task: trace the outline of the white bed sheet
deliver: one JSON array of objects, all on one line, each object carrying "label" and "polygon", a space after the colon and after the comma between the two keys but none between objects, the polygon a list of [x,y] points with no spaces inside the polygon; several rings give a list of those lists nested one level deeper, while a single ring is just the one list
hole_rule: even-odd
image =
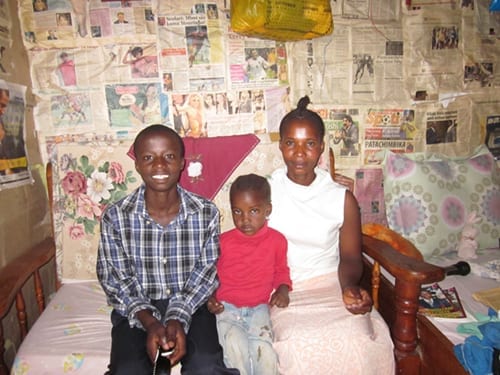
[{"label": "white bed sheet", "polygon": [[[481,266],[492,260],[498,260],[500,257],[500,249],[487,249],[478,251],[478,259],[465,260],[471,265],[472,271],[468,276],[452,275],[448,276],[438,283],[442,288],[455,287],[467,316],[466,318],[453,319],[449,318],[429,318],[437,328],[446,335],[453,344],[459,344],[463,342],[467,336],[456,331],[459,324],[469,322],[478,322],[476,317],[478,313],[484,316],[488,315],[488,307],[472,298],[472,293],[482,290],[500,286],[498,279],[480,276],[479,273]],[[441,266],[449,266],[463,259],[458,258],[457,253],[454,252],[437,258],[432,258],[428,262]]]},{"label": "white bed sheet", "polygon": [[[105,296],[97,281],[64,284],[55,294],[43,313],[30,330],[18,351],[10,375],[41,375],[82,374],[95,375],[104,374],[107,368],[111,343],[111,326],[110,317],[111,307],[107,305]],[[172,368],[172,374],[180,374],[180,366]]]}]

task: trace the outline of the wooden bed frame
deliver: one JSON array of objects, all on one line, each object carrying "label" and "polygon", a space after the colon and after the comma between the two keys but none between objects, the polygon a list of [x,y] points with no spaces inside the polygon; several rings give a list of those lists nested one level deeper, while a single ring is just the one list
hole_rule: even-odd
[{"label": "wooden bed frame", "polygon": [[[421,285],[441,281],[445,276],[445,269],[424,262],[418,250],[408,241],[388,228],[377,224],[368,224],[363,226],[363,235],[362,242],[365,270],[362,282],[363,286],[372,292],[375,306],[389,326],[393,340],[397,374],[467,374],[456,358],[453,352],[453,344],[436,329],[429,320],[417,313]],[[49,262],[53,262],[55,271],[55,245],[54,240],[51,236],[35,246],[0,270],[0,318],[2,322],[15,302],[19,326],[21,342],[28,332],[28,321],[22,288],[30,278],[34,279],[34,292],[40,313],[44,308],[44,297],[48,292],[42,284],[40,269]],[[2,327],[0,324],[0,375],[8,375],[8,367],[4,359],[4,340]],[[336,174],[332,167],[330,171],[336,181],[346,178]],[[51,175],[49,166],[48,174],[49,180]],[[388,272],[392,279],[385,277]],[[338,182],[345,184],[346,180]]]}]

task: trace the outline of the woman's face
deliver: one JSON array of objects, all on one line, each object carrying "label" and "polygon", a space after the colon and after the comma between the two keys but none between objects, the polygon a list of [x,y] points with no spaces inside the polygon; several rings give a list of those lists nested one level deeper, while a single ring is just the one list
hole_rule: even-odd
[{"label": "woman's face", "polygon": [[190,98],[189,103],[192,107],[197,108],[200,106],[200,97],[197,95],[192,95]]},{"label": "woman's face", "polygon": [[42,11],[47,9],[47,7],[44,1],[42,0],[35,0],[33,4],[34,4],[34,10],[37,11]]},{"label": "woman's face", "polygon": [[205,99],[206,104],[211,105],[214,103],[213,96],[211,95],[207,95],[206,94]]},{"label": "woman's face", "polygon": [[157,94],[157,90],[155,86],[152,86],[148,87],[148,88],[146,93],[147,97],[155,97]]},{"label": "woman's face", "polygon": [[293,182],[303,185],[310,185],[314,180],[316,175],[314,170],[324,149],[324,142],[315,126],[307,120],[292,120],[284,129],[279,146],[281,152],[287,169],[287,175]]}]

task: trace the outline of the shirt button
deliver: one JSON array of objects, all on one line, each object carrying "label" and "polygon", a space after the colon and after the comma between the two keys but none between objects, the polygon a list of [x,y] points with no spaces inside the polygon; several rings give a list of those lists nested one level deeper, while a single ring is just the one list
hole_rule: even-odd
[{"label": "shirt button", "polygon": [[167,257],[163,258],[162,262],[164,263],[162,264],[167,264],[167,258],[165,258]]},{"label": "shirt button", "polygon": [[170,295],[171,294],[171,290],[170,289],[166,289],[165,291],[167,295]]}]

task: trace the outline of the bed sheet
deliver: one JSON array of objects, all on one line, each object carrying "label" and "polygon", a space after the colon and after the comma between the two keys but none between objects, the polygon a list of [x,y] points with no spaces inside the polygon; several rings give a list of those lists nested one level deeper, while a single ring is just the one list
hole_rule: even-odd
[{"label": "bed sheet", "polygon": [[[448,276],[443,280],[438,283],[442,288],[446,288],[455,287],[467,316],[464,318],[453,319],[449,318],[439,318],[431,317],[429,318],[437,328],[446,335],[453,344],[459,344],[463,342],[467,336],[457,332],[458,325],[462,323],[473,322],[478,322],[478,318],[487,316],[488,312],[487,306],[473,299],[472,294],[477,291],[498,287],[500,286],[500,274],[496,271],[490,269],[489,273],[485,272],[485,265],[491,262],[497,261],[500,257],[500,248],[493,249],[484,249],[477,252],[479,258],[466,260],[470,265],[472,270],[470,274],[465,276],[455,275]],[[445,255],[429,259],[428,262],[439,266],[448,266],[462,260],[458,257],[456,251]]]},{"label": "bed sheet", "polygon": [[[110,317],[111,307],[107,305],[105,295],[97,281],[63,284],[53,297],[44,312],[34,324],[20,347],[11,370],[11,375],[36,375],[81,374],[95,375],[104,374],[107,368],[111,343],[111,326]],[[180,374],[180,366],[175,366],[172,370],[173,375]]]}]

